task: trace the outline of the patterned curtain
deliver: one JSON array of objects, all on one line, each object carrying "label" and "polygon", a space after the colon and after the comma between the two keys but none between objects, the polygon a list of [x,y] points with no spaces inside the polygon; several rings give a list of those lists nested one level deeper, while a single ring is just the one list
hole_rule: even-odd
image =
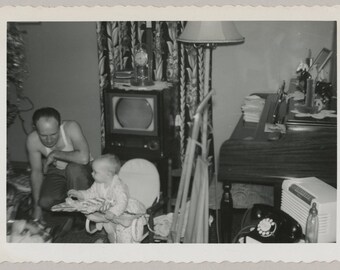
[{"label": "patterned curtain", "polygon": [[[191,119],[195,112],[197,106],[201,100],[203,95],[204,79],[204,60],[203,50],[190,45],[186,45],[177,42],[177,38],[183,30],[185,23],[177,21],[156,21],[151,23],[153,39],[153,79],[156,81],[168,81],[175,84],[176,93],[174,93],[177,101],[176,108],[177,114],[175,123],[176,129],[176,133],[180,143],[179,156],[180,163],[184,162],[186,143],[190,128]],[[145,38],[146,22],[142,21],[125,21],[123,22],[97,22],[97,29],[98,53],[99,63],[100,85],[101,113],[101,136],[102,148],[105,148],[104,111],[102,98],[104,89],[112,89],[115,71],[133,69],[133,51],[136,45],[140,43],[145,43]],[[212,138],[212,111],[210,106],[209,122],[210,130],[208,138]],[[210,142],[210,156],[213,156],[213,144]]]}]

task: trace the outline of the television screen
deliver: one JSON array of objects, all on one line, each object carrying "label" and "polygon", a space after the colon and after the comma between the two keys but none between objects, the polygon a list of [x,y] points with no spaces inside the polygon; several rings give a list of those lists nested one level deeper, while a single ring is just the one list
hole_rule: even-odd
[{"label": "television screen", "polygon": [[153,110],[152,105],[153,101],[146,98],[120,98],[117,102],[117,98],[113,100],[116,101],[115,107],[116,119],[115,117],[116,123],[113,124],[117,128],[127,128],[147,130],[153,130]]},{"label": "television screen", "polygon": [[111,128],[112,133],[129,134],[157,135],[157,113],[156,96],[149,95],[149,96],[144,95],[128,94],[114,94],[112,97],[112,117],[111,121],[113,121]]}]

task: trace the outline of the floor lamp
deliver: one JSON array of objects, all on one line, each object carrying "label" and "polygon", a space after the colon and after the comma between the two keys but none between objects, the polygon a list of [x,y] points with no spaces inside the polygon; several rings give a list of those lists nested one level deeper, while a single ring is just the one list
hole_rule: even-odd
[{"label": "floor lamp", "polygon": [[[204,51],[204,89],[203,93],[205,97],[210,90],[210,82],[211,58],[212,50],[216,48],[217,45],[224,45],[231,44],[240,43],[244,42],[244,37],[241,36],[235,26],[234,22],[228,21],[188,21],[185,28],[180,36],[177,40],[180,42],[193,44],[197,47],[203,47]],[[206,157],[207,153],[206,144],[207,146],[207,136],[208,110],[204,110],[203,119],[202,142],[202,146],[203,156]]]},{"label": "floor lamp", "polygon": [[[195,47],[202,47],[204,50],[204,87],[202,100],[211,95],[210,83],[211,63],[211,58],[212,50],[218,45],[234,44],[244,42],[244,37],[241,36],[237,30],[233,22],[227,21],[188,21],[185,28],[180,36],[177,40],[180,42],[194,44]],[[207,219],[208,207],[208,200],[199,197],[198,200],[204,200],[202,209],[197,209],[199,206],[196,206],[196,209],[191,209],[195,206],[190,205],[189,216],[196,217],[200,217],[200,220],[204,223],[197,227],[198,219],[196,222],[189,220],[186,230],[201,230],[205,237],[201,238],[196,236],[190,231],[191,236],[188,238],[195,240],[200,239],[196,242],[207,242],[208,218]],[[202,150],[201,155],[203,160],[207,160],[208,156],[207,142],[208,130],[208,106],[205,106],[202,118],[202,125],[201,144]],[[180,219],[179,220],[176,236],[174,242],[179,243],[179,235],[182,230],[184,215],[182,210]],[[201,189],[207,189],[208,184],[204,178],[201,182]],[[175,212],[177,212],[180,203],[176,204]],[[207,190],[203,192],[199,191],[198,193],[207,195]],[[188,182],[189,177],[182,177]],[[186,195],[183,195],[182,201],[186,199]],[[195,213],[191,215],[190,211],[195,211]],[[177,223],[177,218],[175,218],[173,222]],[[181,209],[184,210],[183,201]],[[190,170],[192,164],[191,163],[188,170]],[[201,205],[202,207],[202,202],[196,205]],[[187,183],[182,185],[188,186]],[[188,226],[193,223],[192,227]],[[173,227],[177,226],[173,223]]]}]

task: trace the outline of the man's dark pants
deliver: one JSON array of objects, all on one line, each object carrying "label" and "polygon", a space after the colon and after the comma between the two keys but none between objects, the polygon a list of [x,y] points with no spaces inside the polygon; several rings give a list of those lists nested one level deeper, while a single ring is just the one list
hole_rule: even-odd
[{"label": "man's dark pants", "polygon": [[89,188],[93,182],[93,179],[91,175],[92,170],[90,164],[85,165],[81,165],[73,163],[69,163],[65,169],[66,170],[61,170],[51,165],[48,169],[47,173],[45,174],[40,193],[39,204],[42,209],[45,210],[43,214],[48,226],[59,225],[60,222],[65,222],[65,219],[72,217],[74,214],[67,213],[63,212],[51,214],[50,211],[51,207],[57,204],[64,202],[67,196],[67,191],[71,189],[81,190],[85,190]]}]

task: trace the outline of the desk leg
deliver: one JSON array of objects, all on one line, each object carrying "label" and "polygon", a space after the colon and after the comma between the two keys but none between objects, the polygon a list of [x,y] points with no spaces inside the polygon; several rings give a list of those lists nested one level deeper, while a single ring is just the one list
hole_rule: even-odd
[{"label": "desk leg", "polygon": [[233,214],[233,204],[231,192],[231,184],[228,183],[223,185],[223,193],[220,206],[221,212],[221,237],[222,243],[231,243],[232,241],[231,236],[232,232]]}]

